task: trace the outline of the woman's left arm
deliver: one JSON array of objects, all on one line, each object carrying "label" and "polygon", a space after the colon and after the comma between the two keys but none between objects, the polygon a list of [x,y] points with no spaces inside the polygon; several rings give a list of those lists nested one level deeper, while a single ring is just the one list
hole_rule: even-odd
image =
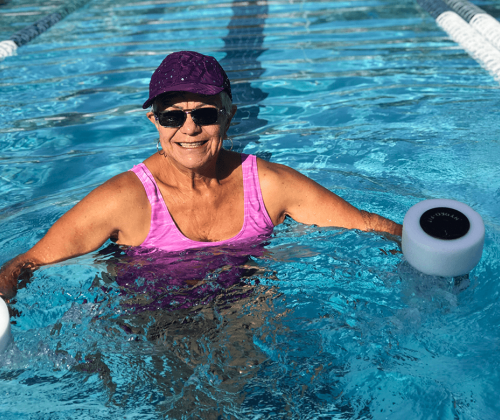
[{"label": "woman's left arm", "polygon": [[282,223],[286,216],[289,216],[297,222],[322,226],[331,226],[370,231],[386,232],[399,237],[402,233],[402,226],[377,214],[360,210],[314,181],[287,166],[268,162],[258,159],[258,166],[260,183],[265,206],[272,220],[275,225]]}]

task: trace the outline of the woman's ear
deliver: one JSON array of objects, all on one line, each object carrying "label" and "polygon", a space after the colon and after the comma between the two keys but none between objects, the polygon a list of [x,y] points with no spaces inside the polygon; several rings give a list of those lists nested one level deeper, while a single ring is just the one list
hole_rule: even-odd
[{"label": "woman's ear", "polygon": [[226,134],[230,126],[231,121],[235,114],[237,110],[237,106],[233,104],[229,115],[226,122],[225,130],[225,134]]},{"label": "woman's ear", "polygon": [[235,114],[237,110],[237,106],[233,104],[232,107],[230,117],[231,120]]},{"label": "woman's ear", "polygon": [[148,111],[146,115],[149,120],[158,128],[157,125],[157,121],[155,116],[153,112],[152,111]]}]

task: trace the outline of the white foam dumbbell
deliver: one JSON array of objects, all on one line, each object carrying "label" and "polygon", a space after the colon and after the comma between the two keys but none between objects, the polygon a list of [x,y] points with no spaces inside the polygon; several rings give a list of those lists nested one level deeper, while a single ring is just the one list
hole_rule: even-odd
[{"label": "white foam dumbbell", "polygon": [[402,251],[408,263],[418,270],[426,274],[447,277],[453,277],[467,274],[477,265],[481,258],[484,242],[485,228],[481,216],[466,204],[454,200],[444,199],[432,199],[420,202],[410,208],[404,218],[402,238]]},{"label": "white foam dumbbell", "polygon": [[4,350],[10,342],[12,338],[10,328],[10,319],[8,307],[2,298],[0,298],[0,352]]}]

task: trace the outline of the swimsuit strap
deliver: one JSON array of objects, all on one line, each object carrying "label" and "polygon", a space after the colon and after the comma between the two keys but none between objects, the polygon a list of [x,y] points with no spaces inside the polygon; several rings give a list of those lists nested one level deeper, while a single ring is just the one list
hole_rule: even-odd
[{"label": "swimsuit strap", "polygon": [[142,183],[144,187],[151,206],[151,214],[150,229],[147,237],[141,246],[152,247],[158,247],[162,248],[166,240],[165,236],[166,232],[171,234],[178,230],[166,206],[158,186],[152,174],[144,163],[140,163],[129,170],[134,172]]},{"label": "swimsuit strap", "polygon": [[255,155],[242,154],[243,183],[245,202],[245,236],[250,237],[270,234],[273,230],[274,226],[265,207],[261,190],[258,172],[257,159]]}]

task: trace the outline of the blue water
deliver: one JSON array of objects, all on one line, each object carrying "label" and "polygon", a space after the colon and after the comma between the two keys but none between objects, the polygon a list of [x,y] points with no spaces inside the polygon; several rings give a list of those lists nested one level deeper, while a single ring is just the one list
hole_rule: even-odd
[{"label": "blue water", "polygon": [[[263,252],[244,265],[257,270],[225,291],[216,281],[223,271],[206,274],[213,298],[184,309],[136,311],[150,296],[126,292],[112,277],[117,264],[131,264],[119,249],[107,248],[69,261],[42,268],[20,290],[14,304],[13,333],[16,344],[0,357],[0,411],[2,419],[174,418],[301,419],[495,419],[500,414],[499,387],[500,306],[497,282],[500,269],[500,198],[499,85],[484,70],[441,32],[431,17],[410,0],[220,2],[212,0],[188,2],[108,0],[90,2],[0,63],[0,238],[0,264],[33,246],[56,220],[96,186],[155,153],[156,134],[141,108],[152,72],[168,52],[189,48],[217,57],[228,72],[239,109],[230,131],[236,149],[293,167],[359,207],[401,222],[409,206],[427,198],[452,198],[467,203],[482,215],[486,226],[486,242],[482,260],[466,281],[424,276],[410,268],[400,253],[398,244],[379,234],[299,225],[289,220],[278,228]],[[13,0],[0,5],[0,35],[4,39],[65,3]],[[494,1],[476,2],[498,18],[500,9]]]}]

